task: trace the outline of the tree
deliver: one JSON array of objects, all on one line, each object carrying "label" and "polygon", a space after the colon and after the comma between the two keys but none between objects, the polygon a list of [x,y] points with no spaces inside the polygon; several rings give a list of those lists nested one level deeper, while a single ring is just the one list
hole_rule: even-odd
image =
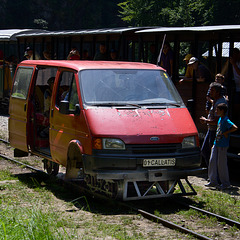
[{"label": "tree", "polygon": [[0,9],[0,28],[47,28],[50,30],[79,29],[115,27],[127,25],[118,16],[119,7],[117,5],[121,0],[70,0],[66,1],[50,0],[37,0],[33,1],[27,0],[1,0]]},{"label": "tree", "polygon": [[127,0],[117,5],[121,8],[120,15],[122,20],[134,26],[195,26],[207,25],[222,24],[235,24],[240,22],[240,9],[239,11],[240,0],[227,1],[219,0],[194,0],[196,1],[188,0],[177,0],[173,1],[161,0]]},{"label": "tree", "polygon": [[194,1],[188,0],[179,0],[177,5],[173,9],[167,8],[162,9],[162,10],[161,14],[164,15],[169,18],[169,26],[195,26],[208,25],[212,22],[213,6],[211,6],[208,0],[198,0]]}]

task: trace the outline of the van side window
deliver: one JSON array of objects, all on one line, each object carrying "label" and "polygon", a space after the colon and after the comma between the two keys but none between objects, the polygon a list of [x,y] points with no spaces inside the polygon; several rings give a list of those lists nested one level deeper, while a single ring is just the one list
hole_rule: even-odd
[{"label": "van side window", "polygon": [[35,111],[38,112],[43,113],[44,111],[44,95],[47,90],[50,86],[49,87],[49,82],[51,79],[55,79],[56,74],[57,72],[57,68],[51,67],[39,67],[37,75],[35,88],[34,92],[35,100]]},{"label": "van side window", "polygon": [[75,77],[73,72],[63,72],[61,75],[60,80],[60,84],[59,82],[57,97],[56,106],[59,107],[60,101],[65,100],[69,102],[69,108],[70,112],[75,110],[75,105],[79,103],[78,98],[76,83]]},{"label": "van side window", "polygon": [[12,97],[22,98],[23,99],[27,99],[29,86],[30,85],[31,77],[32,79],[33,68],[18,68],[15,79],[12,91]]},{"label": "van side window", "polygon": [[75,79],[73,79],[72,86],[71,85],[71,90],[70,92],[67,100],[69,101],[69,110],[71,111],[75,111],[75,105],[79,103],[78,98],[76,83]]}]

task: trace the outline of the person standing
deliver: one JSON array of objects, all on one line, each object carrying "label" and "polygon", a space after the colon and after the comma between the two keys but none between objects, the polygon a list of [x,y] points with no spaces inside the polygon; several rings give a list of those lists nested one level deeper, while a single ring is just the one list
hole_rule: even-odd
[{"label": "person standing", "polygon": [[[235,124],[230,121],[227,115],[228,107],[226,103],[220,103],[216,108],[216,114],[220,117],[218,122],[216,134],[216,138],[213,145],[209,164],[208,174],[210,182],[204,186],[209,187],[216,187],[222,190],[231,188],[229,177],[227,161],[227,150],[229,146],[230,133],[235,131],[239,128]],[[218,181],[219,178],[220,184]]]},{"label": "person standing", "polygon": [[207,124],[208,128],[208,130],[206,136],[205,136],[201,151],[203,157],[205,161],[207,168],[209,165],[209,161],[212,147],[215,139],[217,126],[218,118],[220,118],[216,115],[215,110],[216,112],[216,108],[220,103],[224,103],[227,104],[227,100],[222,96],[222,85],[219,83],[214,82],[210,84],[210,91],[209,93],[212,100],[213,98],[213,103],[210,110],[207,118],[203,116],[200,117],[200,122],[203,124]]},{"label": "person standing", "polygon": [[[228,102],[227,90],[226,86],[224,84],[225,77],[221,73],[217,73],[219,74],[216,74],[215,78],[215,82],[220,83],[222,86],[222,90],[221,94]],[[207,101],[206,102],[206,111],[208,115],[209,111],[211,108],[213,101],[210,96],[210,89],[209,87],[206,97]]]},{"label": "person standing", "polygon": [[234,96],[233,101],[233,120],[237,122],[238,123],[240,123],[240,110],[239,112],[240,106],[240,51],[238,48],[234,48],[233,51],[233,53],[229,60],[229,61],[232,65],[233,75],[233,79],[235,86]]},{"label": "person standing", "polygon": [[170,42],[165,42],[164,44],[162,53],[160,61],[160,66],[165,69],[170,77],[172,76],[173,72],[173,50],[172,52],[171,47],[169,43]]}]

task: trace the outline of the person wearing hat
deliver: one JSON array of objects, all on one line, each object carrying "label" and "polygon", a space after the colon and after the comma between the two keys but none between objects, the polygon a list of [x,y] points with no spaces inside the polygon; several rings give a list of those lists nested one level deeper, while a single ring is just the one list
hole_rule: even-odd
[{"label": "person wearing hat", "polygon": [[193,76],[193,68],[189,65],[188,64],[191,57],[193,57],[193,55],[191,54],[187,54],[183,60],[184,62],[185,60],[186,66],[187,64],[184,78],[179,81],[179,82],[183,82],[182,81],[190,79],[191,80]]},{"label": "person wearing hat", "polygon": [[191,54],[187,54],[183,60],[187,62],[185,63],[188,64],[188,63],[191,57],[192,59],[193,55]]},{"label": "person wearing hat", "polygon": [[193,56],[192,54],[187,54],[183,60],[184,60],[186,64],[186,68],[185,77],[189,78],[193,77],[193,69],[188,65],[189,61]]},{"label": "person wearing hat", "polygon": [[24,60],[30,60],[30,56],[29,56],[27,51],[25,51],[24,54]]},{"label": "person wearing hat", "polygon": [[37,53],[33,54],[33,49],[31,47],[27,47],[25,53],[27,57],[28,54],[28,59],[31,60],[39,60],[40,58],[40,57]]},{"label": "person wearing hat", "polygon": [[[197,57],[192,57],[189,59],[188,66],[190,66],[192,69],[192,71],[195,71],[195,76],[197,80],[197,82],[212,82],[212,77],[210,72],[208,68],[202,64],[200,62]],[[187,81],[191,81],[193,80],[193,76],[189,77],[185,77],[178,82]]]}]

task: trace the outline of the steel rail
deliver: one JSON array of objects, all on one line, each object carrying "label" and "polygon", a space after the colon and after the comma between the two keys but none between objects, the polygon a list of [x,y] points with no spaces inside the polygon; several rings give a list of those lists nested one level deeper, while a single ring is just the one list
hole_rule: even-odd
[{"label": "steel rail", "polygon": [[181,226],[169,221],[152,214],[140,209],[137,209],[137,210],[139,213],[147,218],[159,223],[159,222],[165,226],[169,228],[174,229],[187,234],[190,234],[198,239],[208,240],[212,239],[193,231]]},{"label": "steel rail", "polygon": [[219,221],[224,222],[231,226],[236,226],[239,230],[240,228],[240,222],[238,222],[236,221],[222,216],[208,211],[194,206],[188,204],[180,201],[174,200],[175,202],[184,206],[188,208],[190,208],[200,212],[204,214],[209,216],[216,217]]},{"label": "steel rail", "polygon": [[210,240],[212,239],[208,237],[203,235],[176,224],[170,221],[164,219],[146,211],[132,206],[129,204],[124,203],[122,202],[118,202],[118,204],[119,204],[126,207],[131,209],[140,214],[144,217],[155,222],[160,223],[164,226],[174,230],[177,230],[183,233],[192,235],[193,236],[198,239],[205,240]]},{"label": "steel rail", "polygon": [[[0,157],[5,158],[3,159],[9,160],[17,164],[25,166],[25,167],[35,171],[38,172],[42,173],[47,174],[45,171],[41,170],[30,165],[24,163],[15,159],[2,154],[0,154]],[[2,142],[6,144],[10,144],[9,143],[7,140],[1,139],[0,138],[0,142]]]},{"label": "steel rail", "polygon": [[10,142],[4,139],[0,139],[0,142],[2,142],[6,144],[10,144],[8,143]]},{"label": "steel rail", "polygon": [[25,166],[25,167],[35,171],[38,172],[46,174],[48,174],[42,170],[36,168],[27,164],[21,162],[17,160],[10,157],[5,156],[7,155],[0,154],[0,157],[5,158],[3,159],[9,160],[17,164]]}]

